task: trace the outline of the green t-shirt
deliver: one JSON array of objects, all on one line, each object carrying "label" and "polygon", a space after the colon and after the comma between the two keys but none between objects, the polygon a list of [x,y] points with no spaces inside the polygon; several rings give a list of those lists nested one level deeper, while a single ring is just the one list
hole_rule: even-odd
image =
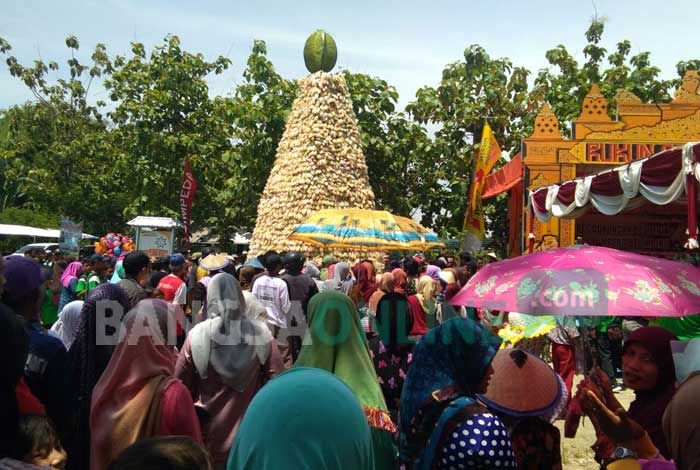
[{"label": "green t-shirt", "polygon": [[53,303],[53,294],[50,289],[46,289],[45,292],[44,300],[40,308],[40,314],[41,322],[44,327],[48,329],[56,322],[58,314],[57,308],[57,304]]},{"label": "green t-shirt", "polygon": [[102,279],[93,271],[86,275],[82,275],[79,279],[76,288],[76,292],[80,298],[85,299],[90,291],[91,291],[99,285],[103,283]]}]

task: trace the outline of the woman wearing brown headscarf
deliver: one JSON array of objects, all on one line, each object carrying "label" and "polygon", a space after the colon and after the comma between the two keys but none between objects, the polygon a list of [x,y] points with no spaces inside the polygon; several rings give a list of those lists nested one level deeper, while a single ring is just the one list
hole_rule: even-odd
[{"label": "woman wearing brown headscarf", "polygon": [[400,268],[395,268],[391,273],[394,279],[394,290],[395,292],[403,295],[407,295],[406,289],[408,280],[407,275],[404,270]]},{"label": "woman wearing brown headscarf", "polygon": [[377,307],[381,298],[385,295],[394,291],[394,276],[390,273],[383,273],[381,277],[380,281],[378,285],[378,289],[370,296],[368,304],[369,310],[369,314],[376,317]]},{"label": "woman wearing brown headscarf", "polygon": [[255,276],[256,272],[254,267],[250,266],[242,266],[239,271],[239,281],[242,291],[251,291],[252,281]]}]

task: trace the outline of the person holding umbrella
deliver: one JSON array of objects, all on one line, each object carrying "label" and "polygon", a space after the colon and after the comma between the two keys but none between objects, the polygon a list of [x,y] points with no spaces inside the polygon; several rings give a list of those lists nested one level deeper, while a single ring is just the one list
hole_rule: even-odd
[{"label": "person holding umbrella", "polygon": [[605,373],[598,369],[594,375],[580,384],[577,396],[580,400],[583,412],[589,417],[595,426],[598,438],[594,446],[597,460],[606,459],[617,453],[617,448],[628,450],[643,458],[670,457],[666,440],[663,433],[662,422],[663,415],[676,390],[675,368],[670,343],[678,339],[673,334],[666,330],[656,327],[643,327],[631,333],[623,349],[623,378],[627,387],[635,391],[635,399],[626,412],[614,396],[611,384]]}]

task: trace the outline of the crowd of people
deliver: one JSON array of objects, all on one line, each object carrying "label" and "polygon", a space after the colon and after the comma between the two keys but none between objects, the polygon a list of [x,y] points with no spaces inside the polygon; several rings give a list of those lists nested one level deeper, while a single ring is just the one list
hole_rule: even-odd
[{"label": "crowd of people", "polygon": [[[0,409],[0,469],[54,468],[59,469],[329,469],[441,469],[474,468],[562,469],[561,437],[555,421],[564,420],[566,437],[573,436],[582,416],[588,416],[596,429],[596,461],[603,467],[700,469],[699,376],[692,373],[678,381],[671,346],[674,334],[634,318],[593,320],[562,316],[549,334],[507,348],[497,333],[516,314],[452,305],[452,299],[484,263],[496,261],[494,253],[477,260],[468,253],[427,258],[423,253],[377,260],[306,259],[298,252],[270,252],[248,259],[207,249],[200,253],[175,254],[154,260],[138,250],[117,259],[97,254],[81,260],[57,254],[0,257],[0,346],[3,356]],[[577,348],[584,339],[584,370],[586,377],[575,387]],[[634,391],[635,399],[626,411],[615,396],[624,386]],[[551,344],[552,367],[548,364],[545,343]],[[682,370],[700,369],[697,359]]]}]

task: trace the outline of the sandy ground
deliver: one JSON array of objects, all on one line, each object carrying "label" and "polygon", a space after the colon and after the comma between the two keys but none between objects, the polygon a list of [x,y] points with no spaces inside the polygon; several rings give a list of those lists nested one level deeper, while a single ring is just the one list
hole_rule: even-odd
[{"label": "sandy ground", "polygon": [[[597,469],[598,465],[593,458],[593,453],[591,446],[596,440],[594,428],[591,423],[587,418],[583,418],[579,427],[575,439],[570,439],[564,438],[564,421],[560,420],[555,423],[561,432],[562,440],[562,453],[563,469],[568,470],[582,470]],[[634,397],[633,392],[628,389],[616,395],[622,406],[627,408]],[[582,379],[582,376],[576,376],[576,384]]]}]

